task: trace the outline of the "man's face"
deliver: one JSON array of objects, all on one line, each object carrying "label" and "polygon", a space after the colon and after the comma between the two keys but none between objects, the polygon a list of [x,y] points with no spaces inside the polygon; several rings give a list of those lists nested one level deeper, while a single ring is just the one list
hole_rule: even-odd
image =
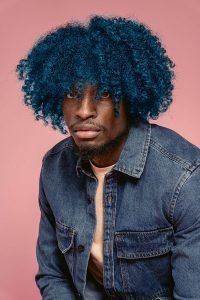
[{"label": "man's face", "polygon": [[103,94],[100,99],[94,100],[96,89],[94,86],[87,86],[84,91],[82,99],[77,99],[77,92],[75,88],[72,94],[66,94],[63,103],[63,109],[64,119],[71,135],[78,149],[83,153],[88,153],[93,156],[95,155],[102,154],[110,149],[116,145],[122,142],[127,134],[129,126],[128,118],[124,103],[120,101],[119,113],[118,117],[114,116],[114,106],[112,96],[108,93]]}]

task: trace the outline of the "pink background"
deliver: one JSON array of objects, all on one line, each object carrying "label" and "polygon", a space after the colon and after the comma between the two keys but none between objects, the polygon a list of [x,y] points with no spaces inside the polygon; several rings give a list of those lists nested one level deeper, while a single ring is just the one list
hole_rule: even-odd
[{"label": "pink background", "polygon": [[176,87],[174,93],[174,102],[168,112],[159,118],[157,123],[174,129],[190,141],[200,147],[199,120],[200,101],[199,103],[200,87],[199,77],[200,63],[199,55],[200,51],[200,0],[122,0],[88,0],[82,1],[68,0],[3,0],[0,5],[0,28],[1,46],[0,65],[1,72],[0,76],[1,110],[1,146],[1,172],[0,233],[1,240],[0,255],[0,299],[11,300],[40,299],[39,293],[35,285],[34,278],[37,268],[35,253],[35,245],[37,237],[39,214],[37,198],[38,194],[38,180],[43,154],[54,144],[65,137],[58,132],[54,131],[49,127],[44,127],[41,122],[34,121],[31,110],[27,109],[23,103],[20,89],[21,85],[17,80],[14,70],[18,60],[24,56],[37,38],[50,29],[73,19],[83,20],[90,14],[118,15],[135,18],[148,24],[161,38],[170,56],[176,64]]}]

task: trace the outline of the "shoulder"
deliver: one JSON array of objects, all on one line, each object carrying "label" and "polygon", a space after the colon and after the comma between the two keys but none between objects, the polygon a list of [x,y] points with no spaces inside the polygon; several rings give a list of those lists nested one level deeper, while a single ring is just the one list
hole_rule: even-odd
[{"label": "shoulder", "polygon": [[49,182],[53,185],[64,176],[72,176],[73,177],[75,170],[76,172],[76,168],[78,157],[74,151],[74,146],[73,141],[71,137],[67,137],[56,144],[47,151],[44,155],[42,161],[42,172],[43,180],[49,187]]},{"label": "shoulder", "polygon": [[42,159],[42,163],[43,162],[49,158],[53,158],[51,157],[62,155],[63,152],[70,153],[72,152],[73,144],[71,136],[69,136],[64,139],[60,141],[49,149],[44,155]]},{"label": "shoulder", "polygon": [[179,162],[179,163],[189,167],[200,165],[200,149],[182,136],[173,130],[165,127],[154,124],[151,124],[151,131],[152,129],[151,138],[151,146],[163,155],[168,156],[169,159]]},{"label": "shoulder", "polygon": [[200,214],[200,149],[175,131],[171,129],[154,124],[151,124],[151,135],[150,146],[154,153],[154,168],[158,168],[161,166],[162,171],[167,177],[166,183],[171,183],[172,189],[168,210],[170,221],[171,219],[172,224],[179,224],[179,230],[188,227],[199,218]]}]

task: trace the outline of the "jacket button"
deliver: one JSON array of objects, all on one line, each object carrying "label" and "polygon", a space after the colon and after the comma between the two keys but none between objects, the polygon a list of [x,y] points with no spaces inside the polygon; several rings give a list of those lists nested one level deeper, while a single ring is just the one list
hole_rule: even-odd
[{"label": "jacket button", "polygon": [[85,249],[86,248],[82,245],[79,245],[78,248],[78,252],[83,252]]}]

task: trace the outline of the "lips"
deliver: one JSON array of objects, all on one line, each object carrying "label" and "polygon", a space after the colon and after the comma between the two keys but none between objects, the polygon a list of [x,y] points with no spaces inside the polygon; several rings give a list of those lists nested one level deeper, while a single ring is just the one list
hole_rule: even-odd
[{"label": "lips", "polygon": [[99,127],[92,125],[80,125],[78,126],[74,126],[73,129],[73,135],[80,139],[92,139],[98,136],[101,130],[100,131]]}]

